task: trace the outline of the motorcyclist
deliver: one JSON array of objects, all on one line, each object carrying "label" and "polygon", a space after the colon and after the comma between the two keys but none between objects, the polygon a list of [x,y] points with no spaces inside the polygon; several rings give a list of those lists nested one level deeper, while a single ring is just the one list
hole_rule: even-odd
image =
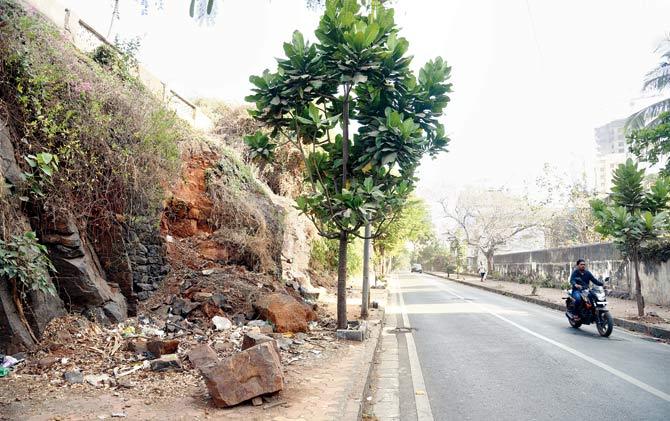
[{"label": "motorcyclist", "polygon": [[603,283],[597,279],[586,269],[586,265],[584,259],[578,259],[576,263],[576,268],[573,272],[570,278],[570,283],[572,287],[572,291],[571,294],[574,299],[574,307],[572,311],[572,316],[575,321],[579,321],[579,311],[582,299],[581,290],[585,288],[589,288],[590,282],[603,287]]}]

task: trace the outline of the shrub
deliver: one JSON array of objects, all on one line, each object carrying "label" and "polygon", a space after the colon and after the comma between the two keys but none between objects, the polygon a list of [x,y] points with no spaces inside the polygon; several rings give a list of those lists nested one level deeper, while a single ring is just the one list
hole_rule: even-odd
[{"label": "shrub", "polygon": [[21,236],[17,235],[12,236],[7,242],[0,239],[0,279],[4,278],[8,280],[18,280],[20,284],[18,288],[23,297],[26,290],[38,290],[46,294],[55,295],[56,293],[55,289],[49,278],[49,271],[55,272],[55,269],[48,257],[47,250],[45,246],[38,243],[38,240],[34,232],[28,231]]},{"label": "shrub", "polygon": [[[190,131],[174,112],[167,109],[135,79],[123,76],[131,65],[129,56],[117,52],[109,47],[102,47],[93,52],[94,60],[78,51],[51,26],[38,17],[28,15],[10,0],[0,0],[0,105],[11,111],[10,126],[23,140],[14,144],[17,154],[27,159],[20,163],[26,176],[27,190],[37,193],[32,199],[39,205],[32,208],[48,211],[65,207],[89,226],[105,227],[121,215],[127,218],[143,215],[157,216],[163,200],[163,188],[175,174],[179,160],[178,141],[190,136]],[[40,163],[37,168],[30,162],[37,162],[40,156],[57,156],[58,172],[50,175],[50,182],[43,184],[45,171]]]}]

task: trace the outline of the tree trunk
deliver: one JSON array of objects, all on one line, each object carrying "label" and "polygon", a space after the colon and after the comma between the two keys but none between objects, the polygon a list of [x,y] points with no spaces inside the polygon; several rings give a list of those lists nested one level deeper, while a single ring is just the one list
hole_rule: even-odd
[{"label": "tree trunk", "polygon": [[387,276],[386,275],[386,266],[385,251],[383,246],[381,246],[379,251],[380,263],[380,275],[383,277]]},{"label": "tree trunk", "polygon": [[487,272],[489,275],[492,274],[492,273],[494,269],[494,252],[487,252],[485,256],[486,256],[487,262]]},{"label": "tree trunk", "polygon": [[365,227],[365,235],[363,257],[363,276],[362,297],[361,314],[361,318],[366,319],[368,316],[369,288],[369,278],[370,246],[370,242],[371,228],[370,223],[367,223]]},{"label": "tree trunk", "polygon": [[636,299],[638,310],[638,316],[644,316],[644,306],[645,308],[644,300],[641,289],[641,283],[639,275],[639,258],[638,251],[637,248],[634,252],[633,259],[635,275],[635,283]]},{"label": "tree trunk", "polygon": [[340,235],[338,262],[337,303],[337,329],[347,329],[347,324],[346,292],[347,268],[347,250],[348,236],[346,232],[342,231]]}]

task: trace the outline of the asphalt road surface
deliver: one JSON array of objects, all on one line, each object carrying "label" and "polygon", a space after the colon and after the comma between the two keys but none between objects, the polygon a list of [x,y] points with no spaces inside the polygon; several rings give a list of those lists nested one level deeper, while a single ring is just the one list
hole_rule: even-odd
[{"label": "asphalt road surface", "polygon": [[[396,285],[401,289],[404,305],[400,308],[408,316],[433,418],[442,420],[670,420],[670,345],[615,328],[610,338],[600,338],[594,325],[571,328],[563,313],[424,274],[399,274]],[[417,413],[404,415],[401,402],[401,419],[414,419]]]}]

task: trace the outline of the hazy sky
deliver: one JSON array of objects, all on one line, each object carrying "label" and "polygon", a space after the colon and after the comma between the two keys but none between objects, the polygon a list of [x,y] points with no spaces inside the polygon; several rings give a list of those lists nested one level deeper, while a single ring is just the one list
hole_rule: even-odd
[{"label": "hazy sky", "polygon": [[[452,141],[449,152],[432,161],[427,159],[420,169],[419,194],[432,201],[445,196],[453,196],[467,185],[505,186],[519,190],[524,182],[532,184],[546,161],[562,166],[577,174],[589,169],[595,153],[594,128],[629,114],[633,108],[631,101],[640,97],[640,86],[645,73],[658,63],[655,47],[670,32],[670,0],[464,0],[420,1],[398,0],[393,3],[402,36],[408,38],[416,69],[431,57],[442,56],[452,65],[453,96],[444,120]],[[273,58],[282,55],[282,42],[289,40],[293,30],[298,29],[312,38],[319,14],[307,9],[303,0],[219,0],[219,13],[214,26],[199,26],[188,17],[188,0],[163,0],[164,10],[151,7],[148,16],[141,16],[139,0],[120,0],[120,20],[115,22],[113,32],[125,38],[138,35],[142,38],[141,61],[160,78],[188,97],[216,97],[240,104],[249,92],[248,76],[276,66]],[[107,33],[112,9],[110,0],[61,0],[103,33]]]}]

